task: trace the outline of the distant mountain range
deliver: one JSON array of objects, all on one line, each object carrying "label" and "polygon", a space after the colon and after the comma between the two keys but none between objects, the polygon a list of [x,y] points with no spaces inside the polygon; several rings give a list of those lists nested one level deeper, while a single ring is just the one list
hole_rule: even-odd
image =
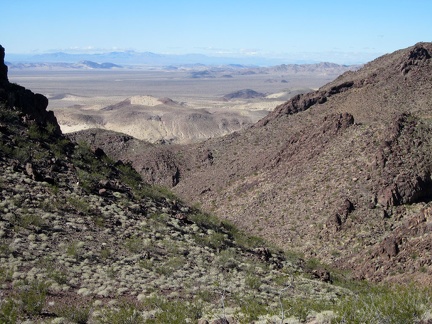
[{"label": "distant mountain range", "polygon": [[7,54],[5,60],[13,64],[20,63],[74,63],[83,61],[104,62],[110,62],[121,65],[139,65],[162,66],[171,65],[194,64],[217,65],[237,64],[244,65],[268,66],[288,63],[303,64],[317,63],[317,61],[307,60],[291,60],[287,62],[287,59],[283,59],[256,57],[228,57],[208,56],[200,54],[184,54],[180,55],[168,54],[160,54],[149,52],[121,51],[123,52],[113,52],[94,54],[74,54],[62,52],[39,54]]},{"label": "distant mountain range", "polygon": [[124,67],[110,62],[99,63],[87,60],[76,63],[54,62],[55,63],[45,62],[16,62],[18,63],[4,62],[10,69],[20,69],[18,70],[27,69],[36,69],[41,70],[54,69],[58,70],[69,69],[105,69],[122,68]]}]

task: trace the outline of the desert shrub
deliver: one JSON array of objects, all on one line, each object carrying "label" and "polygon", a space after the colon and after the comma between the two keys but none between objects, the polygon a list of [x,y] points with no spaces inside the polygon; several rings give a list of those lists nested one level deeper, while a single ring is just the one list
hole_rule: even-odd
[{"label": "desert shrub", "polygon": [[[0,256],[7,256],[11,253],[11,249],[9,245],[10,244],[8,244],[4,242],[0,241]],[[0,273],[1,275],[1,271],[0,269]]]},{"label": "desert shrub", "polygon": [[108,248],[103,248],[99,253],[100,258],[103,260],[104,260],[108,259],[111,255],[111,250]]},{"label": "desert shrub", "polygon": [[0,300],[0,323],[9,324],[13,324],[18,322],[19,311],[19,307],[17,303],[12,299],[10,298],[6,298],[8,299]]},{"label": "desert shrub", "polygon": [[201,300],[208,303],[215,303],[217,299],[218,301],[219,296],[217,295],[215,291],[208,290],[204,289],[205,290],[200,290],[196,295],[197,299]]},{"label": "desert shrub", "polygon": [[37,140],[47,140],[49,137],[49,135],[47,131],[36,124],[32,124],[28,127],[28,131],[27,132],[30,139]]},{"label": "desert shrub", "polygon": [[125,241],[124,245],[127,250],[132,253],[140,253],[144,251],[145,247],[143,240],[141,238],[134,236],[133,237],[127,238]]},{"label": "desert shrub", "polygon": [[245,283],[247,287],[254,290],[258,290],[260,288],[261,284],[261,278],[253,274],[248,274],[245,279]]},{"label": "desert shrub", "polygon": [[153,269],[154,265],[153,261],[151,260],[140,260],[142,261],[138,261],[140,262],[138,263],[141,268],[149,270]]},{"label": "desert shrub", "polygon": [[97,215],[93,214],[92,217],[93,215],[92,219],[94,223],[97,227],[104,227],[105,225],[105,218],[103,216],[99,215]]},{"label": "desert shrub", "polygon": [[92,174],[85,170],[78,167],[77,170],[77,174],[79,181],[79,183],[80,187],[84,189],[84,191],[88,192],[89,193],[93,191],[96,186],[97,181],[102,179],[103,178],[93,174]]},{"label": "desert shrub", "polygon": [[48,273],[48,277],[52,279],[59,284],[66,284],[68,280],[67,274],[66,271],[62,270],[52,270],[52,271]]},{"label": "desert shrub", "polygon": [[206,236],[207,245],[215,249],[219,250],[225,247],[227,244],[225,237],[225,236],[223,233],[213,232],[211,234]]},{"label": "desert shrub", "polygon": [[40,125],[35,124],[31,124],[28,128],[28,135],[30,139],[37,140],[47,140],[50,136],[54,135],[57,128],[57,126],[56,125],[52,123],[48,123],[45,127],[41,127]]},{"label": "desert shrub", "polygon": [[188,216],[189,220],[190,220],[199,226],[199,227],[207,229],[211,229],[215,231],[220,231],[220,224],[221,224],[220,220],[216,217],[206,213],[196,212]]},{"label": "desert shrub", "polygon": [[239,257],[236,252],[235,249],[229,249],[231,248],[224,250],[220,251],[219,255],[218,256],[215,260],[216,265],[220,268],[226,270],[233,269],[237,268],[239,263],[238,258]]},{"label": "desert shrub", "polygon": [[143,304],[146,309],[152,310],[157,309],[158,311],[152,319],[148,319],[145,323],[166,324],[164,323],[181,324],[190,322],[194,323],[202,317],[202,305],[198,302],[192,302],[180,300],[168,300],[158,297],[153,297],[145,300]]},{"label": "desert shrub", "polygon": [[168,198],[168,199],[180,201],[180,200],[172,191],[165,187],[158,185],[150,185],[146,183],[144,183],[142,179],[141,182],[138,188],[138,191],[137,189],[133,190],[134,194],[137,198],[141,198],[148,197],[156,200]]},{"label": "desert shrub", "polygon": [[81,252],[82,245],[80,242],[72,241],[66,248],[66,254],[71,257],[75,258],[77,260],[80,258],[82,251]]},{"label": "desert shrub", "polygon": [[178,257],[176,256],[171,258],[166,262],[162,265],[158,267],[155,269],[157,273],[167,276],[171,275],[174,272],[179,269],[185,264],[185,259],[182,257]]},{"label": "desert shrub", "polygon": [[414,286],[400,286],[388,287],[381,285],[376,286],[372,286],[352,296],[345,297],[338,305],[335,309],[337,316],[335,320],[336,323],[344,322],[347,323],[412,323],[419,322],[428,309],[432,306],[432,290],[429,288],[421,288]]},{"label": "desert shrub", "polygon": [[24,228],[28,228],[30,226],[40,227],[44,225],[44,221],[41,217],[40,215],[32,213],[24,213],[17,218],[17,224],[15,224]]},{"label": "desert shrub", "polygon": [[67,196],[67,203],[79,212],[86,214],[87,214],[90,212],[91,208],[89,203],[81,198],[77,198],[69,196],[68,198]]},{"label": "desert shrub", "polygon": [[9,281],[12,281],[13,271],[9,269],[2,267],[0,267],[0,284],[2,284]]},{"label": "desert shrub", "polygon": [[313,313],[318,313],[323,311],[332,309],[334,306],[332,302],[328,300],[320,300],[300,298],[288,298],[284,299],[282,295],[282,305],[284,312],[285,316],[289,317],[293,317],[302,322],[306,321],[308,316]]},{"label": "desert shrub", "polygon": [[4,103],[0,103],[0,120],[1,120],[9,124],[15,123],[19,121],[19,119],[18,112],[11,109],[8,109]]},{"label": "desert shrub", "polygon": [[314,258],[311,258],[307,259],[304,265],[304,270],[309,273],[313,271],[314,270],[321,268],[325,268],[325,267],[318,259]]},{"label": "desert shrub", "polygon": [[52,151],[55,157],[58,158],[64,157],[65,154],[73,148],[73,144],[66,138],[58,138],[49,144]]},{"label": "desert shrub", "polygon": [[105,324],[140,324],[145,322],[139,310],[136,305],[125,303],[118,307],[111,309],[104,309],[101,315],[98,319],[98,323]]},{"label": "desert shrub", "polygon": [[140,199],[147,197],[155,199],[167,198],[176,199],[175,195],[168,189],[164,187],[155,185],[150,185],[144,182],[140,174],[129,164],[121,164],[117,166],[121,181],[130,187],[135,198]]},{"label": "desert shrub", "polygon": [[158,185],[152,185],[153,190],[157,192],[160,196],[170,199],[174,199],[179,200],[179,199],[171,190],[166,187]]},{"label": "desert shrub", "polygon": [[14,148],[10,146],[3,144],[5,143],[0,142],[0,153],[1,153],[6,156],[9,156],[13,154]]},{"label": "desert shrub", "polygon": [[261,238],[248,234],[243,231],[239,229],[233,224],[227,220],[223,220],[220,225],[226,230],[229,236],[235,240],[237,244],[246,248],[254,248],[261,247],[266,245],[265,241]]},{"label": "desert shrub", "polygon": [[111,160],[107,157],[103,157],[100,159],[97,158],[91,150],[89,145],[84,142],[79,142],[75,147],[73,153],[73,163],[77,169],[77,174],[80,182],[80,186],[86,191],[89,192],[93,191],[97,187],[97,183],[101,180],[105,179],[109,177],[112,171],[111,165],[113,164]]},{"label": "desert shrub", "polygon": [[166,223],[170,218],[170,216],[168,214],[164,213],[151,213],[149,216],[149,218],[156,221],[160,223]]},{"label": "desert shrub", "polygon": [[28,142],[24,142],[20,139],[16,141],[16,145],[13,148],[10,154],[12,157],[18,160],[22,163],[28,162],[29,156],[33,156],[33,152],[32,148]]},{"label": "desert shrub", "polygon": [[259,316],[265,315],[269,313],[269,311],[266,304],[262,301],[254,296],[237,296],[237,303],[240,307],[240,311],[238,315],[242,320],[241,322],[247,323],[251,323],[254,321],[258,320]]},{"label": "desert shrub", "polygon": [[266,245],[265,241],[261,238],[243,233],[244,232],[239,231],[234,237],[235,240],[237,244],[246,248],[254,248],[266,246]]},{"label": "desert shrub", "polygon": [[122,164],[117,166],[117,168],[120,172],[120,177],[121,181],[130,187],[135,190],[139,189],[140,186],[143,182],[141,177],[139,174],[131,165],[127,164]]},{"label": "desert shrub", "polygon": [[286,250],[288,251],[284,251],[284,253],[285,259],[293,264],[297,264],[301,258],[302,259],[304,257],[302,253],[290,250]]},{"label": "desert shrub", "polygon": [[210,247],[219,251],[228,246],[230,244],[229,243],[226,239],[224,233],[212,232],[210,234],[206,235],[195,235],[194,238],[196,243],[202,246],[206,246]]},{"label": "desert shrub", "polygon": [[55,131],[56,131],[57,127],[55,124],[51,123],[47,123],[47,125],[45,127],[45,131],[46,131],[48,135],[54,135]]},{"label": "desert shrub", "polygon": [[27,315],[32,316],[40,315],[45,304],[47,292],[48,290],[49,284],[41,281],[33,281],[20,288],[21,288],[19,295],[19,300],[21,300],[21,306],[23,310]]},{"label": "desert shrub", "polygon": [[74,305],[76,304],[67,305],[63,304],[58,306],[54,309],[54,313],[58,316],[69,320],[73,323],[82,324],[87,324],[90,316],[91,309],[90,306],[80,305],[82,304]]},{"label": "desert shrub", "polygon": [[41,258],[37,260],[36,266],[39,268],[45,269],[46,271],[47,278],[49,278],[53,280],[59,284],[66,284],[68,279],[68,275],[65,267],[60,265],[56,262],[55,258],[47,256],[42,258]]}]

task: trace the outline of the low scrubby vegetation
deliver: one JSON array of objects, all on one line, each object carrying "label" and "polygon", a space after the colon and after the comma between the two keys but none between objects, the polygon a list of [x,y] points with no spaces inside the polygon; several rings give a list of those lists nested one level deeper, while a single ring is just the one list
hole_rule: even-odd
[{"label": "low scrubby vegetation", "polygon": [[195,323],[200,319],[213,320],[225,318],[234,323],[274,323],[316,321],[324,323],[406,323],[428,318],[431,307],[430,290],[407,286],[388,287],[355,282],[331,270],[333,283],[319,281],[311,275],[315,269],[327,268],[314,259],[307,260],[300,254],[275,248],[259,238],[248,235],[229,222],[220,220],[212,215],[186,205],[165,188],[149,186],[130,165],[114,161],[84,144],[69,143],[65,138],[53,136],[53,126],[25,128],[17,114],[0,108],[0,117],[9,123],[0,130],[5,134],[0,141],[0,323],[34,322],[43,323]]}]

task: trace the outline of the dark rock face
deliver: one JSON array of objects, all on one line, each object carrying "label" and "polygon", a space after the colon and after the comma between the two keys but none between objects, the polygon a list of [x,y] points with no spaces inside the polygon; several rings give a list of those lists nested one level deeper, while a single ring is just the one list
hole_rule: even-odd
[{"label": "dark rock face", "polygon": [[399,244],[400,244],[396,239],[392,237],[388,237],[382,242],[381,247],[381,254],[387,257],[388,258],[395,257],[399,252]]},{"label": "dark rock face", "polygon": [[425,62],[431,58],[431,56],[426,48],[421,44],[417,44],[407,55],[407,56],[403,63],[402,63],[400,68],[403,75],[405,75],[411,71],[414,65],[415,66],[422,65],[423,62]]},{"label": "dark rock face", "polygon": [[383,175],[380,186],[381,188],[377,193],[378,203],[385,208],[422,201],[427,202],[432,200],[432,168],[430,157],[426,154],[428,150],[427,144],[429,140],[427,136],[429,129],[422,125],[410,114],[403,113],[395,117],[392,124],[389,125],[387,131],[388,135],[379,148],[376,158],[376,167],[383,171]]},{"label": "dark rock face", "polygon": [[336,212],[333,214],[331,214],[327,220],[326,224],[327,228],[334,229],[337,231],[339,231],[344,223],[345,223],[350,213],[355,210],[354,204],[348,199],[345,199],[338,208]]},{"label": "dark rock face", "polygon": [[350,114],[348,113],[330,115],[326,116],[323,121],[323,125],[322,129],[323,133],[330,131],[334,134],[336,134],[340,131],[342,131],[354,124],[354,117]]},{"label": "dark rock face", "polygon": [[336,85],[332,87],[327,91],[317,90],[319,91],[312,92],[305,94],[301,94],[297,95],[287,102],[283,104],[276,107],[274,111],[269,114],[257,123],[254,127],[259,127],[264,126],[270,121],[277,118],[282,115],[290,115],[298,113],[306,110],[317,104],[322,104],[326,102],[330,97],[335,95],[346,91],[356,86],[356,84],[352,81],[347,81],[340,84]]},{"label": "dark rock face", "polygon": [[29,90],[19,85],[9,83],[7,76],[7,67],[4,63],[5,50],[0,44],[0,100],[6,102],[7,107],[11,109],[18,110],[23,114],[23,119],[28,120],[26,121],[32,120],[43,127],[50,123],[55,126],[54,132],[58,134],[62,134],[54,113],[46,110],[48,106],[48,99],[44,96],[40,94],[36,94]]},{"label": "dark rock face", "polygon": [[325,269],[321,268],[319,268],[312,271],[311,274],[314,278],[318,279],[324,282],[331,283],[334,281],[331,279],[331,275],[329,271]]},{"label": "dark rock face", "polygon": [[4,83],[2,82],[8,83],[8,80],[7,75],[8,69],[6,65],[4,64],[5,50],[0,44],[0,83]]},{"label": "dark rock face", "polygon": [[[367,255],[362,257],[369,261],[360,266],[357,272],[359,278],[372,278],[375,280],[381,280],[386,277],[386,272],[396,269],[400,272],[410,272],[418,270],[422,267],[426,267],[432,264],[428,253],[432,247],[432,240],[430,234],[432,230],[431,217],[431,206],[427,206],[419,212],[407,219],[394,229],[393,232],[386,237]],[[381,271],[376,272],[377,266]]]}]

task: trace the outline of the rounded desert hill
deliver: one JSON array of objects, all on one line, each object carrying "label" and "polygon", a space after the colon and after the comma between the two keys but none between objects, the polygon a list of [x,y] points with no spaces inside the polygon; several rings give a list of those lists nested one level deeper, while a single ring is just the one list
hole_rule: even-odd
[{"label": "rounded desert hill", "polygon": [[245,89],[237,91],[227,94],[222,97],[227,100],[246,99],[260,98],[265,97],[265,94],[255,91],[251,89]]}]

